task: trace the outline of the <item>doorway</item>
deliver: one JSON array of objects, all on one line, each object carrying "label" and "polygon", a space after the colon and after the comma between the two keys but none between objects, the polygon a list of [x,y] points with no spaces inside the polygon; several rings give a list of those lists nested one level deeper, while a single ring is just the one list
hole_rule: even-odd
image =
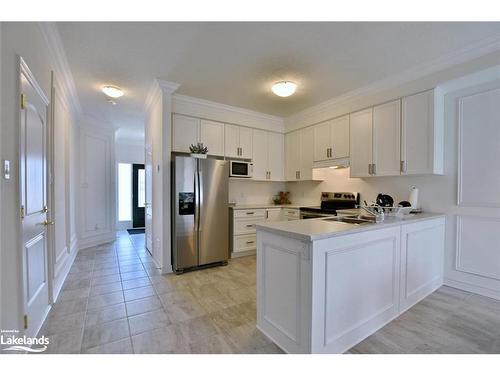
[{"label": "doorway", "polygon": [[132,167],[132,225],[133,228],[144,228],[145,224],[145,168],[144,164],[133,164]]}]

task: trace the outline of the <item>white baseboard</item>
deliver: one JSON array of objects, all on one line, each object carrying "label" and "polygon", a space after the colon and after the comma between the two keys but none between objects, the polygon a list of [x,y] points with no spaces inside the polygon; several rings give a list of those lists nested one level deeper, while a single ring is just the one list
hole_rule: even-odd
[{"label": "white baseboard", "polygon": [[469,292],[481,295],[487,297],[495,299],[500,300],[500,291],[491,289],[461,281],[454,280],[446,278],[444,280],[444,285],[463,290]]},{"label": "white baseboard", "polygon": [[231,256],[230,259],[231,259],[248,256],[256,255],[256,250],[248,250],[250,251],[235,252],[231,252]]},{"label": "white baseboard", "polygon": [[108,233],[102,234],[94,236],[90,236],[83,238],[78,239],[79,249],[84,249],[115,241],[116,239],[116,232],[110,232]]},{"label": "white baseboard", "polygon": [[53,294],[53,302],[56,302],[62,288],[76,257],[78,250],[78,241],[75,235],[71,240],[70,247],[70,251],[67,259],[65,262],[64,267],[60,270],[60,275],[54,283]]}]

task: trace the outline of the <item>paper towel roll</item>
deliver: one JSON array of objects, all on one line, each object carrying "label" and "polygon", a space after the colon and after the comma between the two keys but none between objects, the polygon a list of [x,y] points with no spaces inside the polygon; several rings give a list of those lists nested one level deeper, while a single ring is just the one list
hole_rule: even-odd
[{"label": "paper towel roll", "polygon": [[412,209],[418,209],[418,195],[419,191],[417,187],[413,186],[410,188],[410,192],[409,201],[411,205]]}]

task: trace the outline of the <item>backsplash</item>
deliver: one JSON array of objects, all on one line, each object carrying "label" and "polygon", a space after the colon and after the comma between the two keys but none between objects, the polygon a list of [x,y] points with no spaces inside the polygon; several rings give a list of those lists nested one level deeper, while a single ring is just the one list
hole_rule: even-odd
[{"label": "backsplash", "polygon": [[278,194],[279,191],[284,191],[287,185],[283,182],[267,182],[247,180],[239,180],[229,179],[229,202],[239,204],[265,204],[272,203],[272,197]]},{"label": "backsplash", "polygon": [[359,192],[361,195],[361,203],[365,200],[369,203],[375,200],[378,193],[385,193],[391,195],[396,203],[404,200],[408,200],[411,186],[417,186],[419,189],[419,204],[424,210],[433,211],[439,210],[443,202],[450,199],[450,183],[453,178],[452,176],[410,176],[359,178],[349,178],[349,169],[335,169],[325,168],[314,170],[315,178],[319,178],[324,181],[305,181],[288,183],[286,187],[290,194],[291,201],[295,204],[319,204],[321,191],[348,191]]}]

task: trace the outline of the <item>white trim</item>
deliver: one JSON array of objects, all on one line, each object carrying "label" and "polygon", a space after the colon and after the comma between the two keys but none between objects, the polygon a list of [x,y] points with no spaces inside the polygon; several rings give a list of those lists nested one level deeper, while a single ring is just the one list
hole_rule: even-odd
[{"label": "white trim", "polygon": [[417,65],[400,73],[390,76],[374,82],[366,86],[356,89],[323,102],[296,113],[286,118],[286,123],[291,122],[295,123],[302,122],[303,126],[312,124],[306,124],[308,118],[328,109],[349,101],[358,99],[410,82],[431,74],[480,57],[496,51],[500,51],[500,36],[494,36],[463,48],[431,61]]},{"label": "white trim", "polygon": [[499,291],[475,284],[472,284],[467,282],[449,278],[445,278],[443,285],[458,289],[477,294],[498,300],[500,300],[500,293]]},{"label": "white trim", "polygon": [[[43,90],[39,85],[36,80],[36,79],[25,61],[21,56],[19,56],[19,60],[20,70],[21,74],[24,74],[33,88],[35,89],[37,93],[42,99],[44,103],[44,105],[49,106],[49,100],[47,96]],[[49,118],[49,114],[47,114],[47,121]],[[47,113],[49,111],[49,107],[48,109],[47,107]]]},{"label": "white trim", "polygon": [[271,115],[247,109],[241,107],[237,107],[225,104],[198,98],[185,95],[178,94],[174,94],[173,97],[176,101],[208,107],[214,108],[220,110],[228,111],[247,116],[250,116],[262,119],[279,123],[283,123],[284,119],[281,117]]},{"label": "white trim", "polygon": [[61,78],[59,81],[63,87],[64,94],[66,96],[74,114],[78,115],[82,115],[82,108],[78,96],[72,73],[70,69],[59,32],[55,23],[51,22],[38,22],[37,25],[48,47],[50,54],[54,59],[54,63],[57,76]]},{"label": "white trim", "polygon": [[156,79],[157,83],[164,93],[171,95],[180,87],[180,84],[173,82],[160,79]]}]

